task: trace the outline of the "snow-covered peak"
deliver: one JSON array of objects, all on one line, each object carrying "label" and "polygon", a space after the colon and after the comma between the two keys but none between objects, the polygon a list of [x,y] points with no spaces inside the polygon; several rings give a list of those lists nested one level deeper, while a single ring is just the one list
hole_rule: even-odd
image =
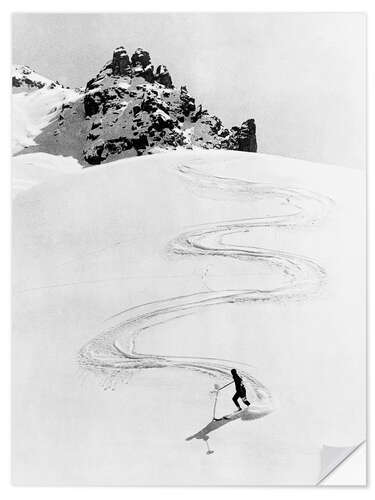
[{"label": "snow-covered peak", "polygon": [[46,87],[51,89],[60,86],[59,82],[53,81],[39,74],[34,71],[29,67],[24,65],[13,65],[12,70],[12,86],[15,91],[19,90],[25,91],[39,89]]}]

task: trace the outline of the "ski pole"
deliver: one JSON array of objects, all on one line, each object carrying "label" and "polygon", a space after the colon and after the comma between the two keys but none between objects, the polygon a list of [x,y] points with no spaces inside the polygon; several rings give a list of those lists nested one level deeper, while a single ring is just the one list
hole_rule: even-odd
[{"label": "ski pole", "polygon": [[215,392],[215,399],[213,409],[213,420],[216,420],[215,416],[216,410],[217,401],[218,397],[219,391],[235,382],[233,381],[232,381],[228,383],[221,387],[219,387],[216,383],[215,386],[215,390],[210,392]]},{"label": "ski pole", "polygon": [[212,419],[215,420],[216,418],[216,414],[215,416],[216,411],[216,407],[218,395],[218,391],[216,391],[215,398],[215,400],[213,408],[213,415]]},{"label": "ski pole", "polygon": [[217,393],[221,390],[230,385],[235,382],[233,381],[230,382],[221,387],[218,386],[218,384],[215,384],[214,389],[209,392],[211,393]]},{"label": "ski pole", "polygon": [[233,381],[230,382],[221,387],[216,389],[218,391],[219,391],[232,384],[233,383],[235,382]]}]

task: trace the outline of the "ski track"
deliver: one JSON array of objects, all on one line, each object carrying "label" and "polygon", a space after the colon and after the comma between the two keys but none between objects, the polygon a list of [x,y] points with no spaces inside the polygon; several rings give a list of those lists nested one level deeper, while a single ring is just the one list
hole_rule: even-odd
[{"label": "ski track", "polygon": [[81,367],[103,376],[105,388],[114,388],[118,382],[126,381],[135,370],[163,368],[176,368],[195,371],[223,380],[231,379],[230,368],[236,366],[247,387],[252,389],[251,411],[254,419],[266,415],[274,409],[273,399],[270,390],[252,375],[252,366],[234,361],[210,358],[183,356],[166,356],[136,352],[136,340],[142,332],[152,327],[196,313],[202,309],[228,303],[248,303],[295,300],[310,296],[319,291],[326,278],[326,272],[319,264],[305,257],[286,252],[224,243],[225,237],[238,233],[248,232],[255,228],[295,227],[314,224],[327,214],[333,203],[331,199],[313,192],[296,188],[286,188],[238,179],[220,177],[206,174],[184,165],[177,167],[177,173],[189,188],[201,196],[214,197],[221,196],[254,200],[267,198],[281,202],[280,206],[292,209],[288,214],[224,221],[200,225],[180,234],[167,245],[167,253],[182,256],[212,256],[235,259],[245,262],[262,261],[274,266],[283,273],[285,284],[273,289],[230,289],[194,293],[146,303],[120,312],[110,319],[114,324],[83,346],[79,352],[79,363]]}]

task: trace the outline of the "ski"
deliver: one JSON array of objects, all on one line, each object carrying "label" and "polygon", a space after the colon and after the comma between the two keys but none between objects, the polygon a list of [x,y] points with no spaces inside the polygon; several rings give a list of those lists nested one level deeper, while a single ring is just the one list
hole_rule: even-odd
[{"label": "ski", "polygon": [[249,409],[248,405],[247,407],[240,409],[242,410],[237,410],[234,412],[230,414],[222,416],[222,417],[214,419],[214,420],[218,421],[219,420],[230,420],[237,415],[238,415]]}]

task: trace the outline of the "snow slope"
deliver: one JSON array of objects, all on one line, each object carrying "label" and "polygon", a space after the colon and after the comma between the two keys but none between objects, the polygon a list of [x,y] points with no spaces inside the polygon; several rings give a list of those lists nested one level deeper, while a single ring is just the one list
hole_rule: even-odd
[{"label": "snow slope", "polygon": [[18,77],[19,68],[17,65],[13,72],[13,80],[15,77],[19,86],[13,87],[12,104],[12,152],[15,154],[29,147],[37,144],[35,140],[47,126],[57,120],[61,112],[62,106],[75,102],[79,98],[80,94],[77,90],[65,88],[42,77],[33,72],[27,76],[26,82],[32,82],[28,84]]},{"label": "snow slope", "polygon": [[[13,479],[18,484],[313,484],[319,479],[321,445],[352,446],[362,440],[365,432],[365,365],[364,180],[362,172],[267,155],[221,151],[175,152],[124,160],[82,171],[79,175],[55,176],[15,197],[13,241],[14,327],[13,424]],[[231,367],[236,367],[244,376],[252,407],[247,416],[225,424],[212,425],[212,385],[226,381]],[[218,397],[217,414],[228,413],[233,407],[230,388]]]},{"label": "snow slope", "polygon": [[53,155],[46,153],[33,153],[33,154],[17,156],[12,158],[12,191],[13,197],[22,192],[42,183],[49,181],[51,178],[78,174],[82,171],[82,167],[75,158],[68,157],[64,157]]}]

